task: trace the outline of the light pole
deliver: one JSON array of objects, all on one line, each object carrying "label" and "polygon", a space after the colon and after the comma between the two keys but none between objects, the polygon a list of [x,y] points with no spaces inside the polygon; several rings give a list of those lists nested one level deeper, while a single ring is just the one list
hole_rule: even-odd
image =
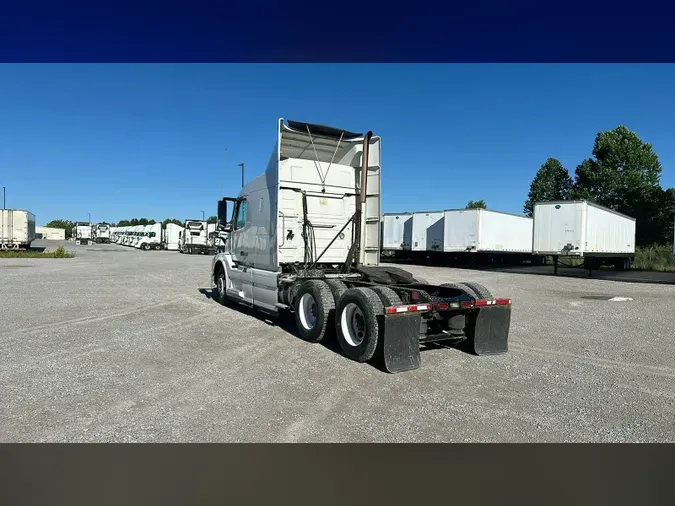
[{"label": "light pole", "polygon": [[89,219],[89,225],[91,225],[91,213],[88,213]]},{"label": "light pole", "polygon": [[3,186],[3,209],[6,209],[6,196],[5,192],[6,188],[7,187]]},{"label": "light pole", "polygon": [[243,189],[244,185],[244,164],[243,162],[238,164],[241,168],[242,186]]},{"label": "light pole", "polygon": [[202,215],[202,220],[203,222],[205,218],[205,214],[203,210],[201,211]]}]

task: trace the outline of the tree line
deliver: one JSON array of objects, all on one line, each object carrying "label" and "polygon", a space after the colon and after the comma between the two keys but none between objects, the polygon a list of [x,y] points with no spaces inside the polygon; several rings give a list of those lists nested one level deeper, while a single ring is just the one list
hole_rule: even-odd
[{"label": "tree line", "polygon": [[639,247],[660,244],[673,244],[673,223],[675,215],[675,188],[663,189],[661,183],[662,167],[652,145],[641,140],[636,133],[621,125],[614,129],[599,132],[596,136],[590,157],[583,160],[576,168],[573,177],[557,158],[548,158],[540,167],[531,183],[529,193],[523,209],[525,215],[532,217],[534,204],[541,201],[570,200],[587,200],[629,216],[636,219],[636,242]]},{"label": "tree line", "polygon": [[[134,218],[127,220],[121,220],[118,222],[100,222],[100,223],[109,225],[112,227],[116,227],[153,225],[159,223],[153,219],[141,218]],[[45,226],[49,228],[56,228],[65,229],[66,240],[72,237],[72,229],[77,222],[70,220],[57,219],[49,222]],[[167,218],[161,222],[163,227],[170,223],[182,226],[184,225],[184,220],[180,220],[175,218]],[[217,223],[217,216],[212,216],[206,219],[207,223]]]}]

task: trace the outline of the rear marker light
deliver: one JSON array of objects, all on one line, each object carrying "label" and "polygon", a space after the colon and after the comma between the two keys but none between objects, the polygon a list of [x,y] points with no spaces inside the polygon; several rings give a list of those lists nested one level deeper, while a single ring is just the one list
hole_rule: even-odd
[{"label": "rear marker light", "polygon": [[417,312],[430,311],[432,305],[428,304],[421,304],[417,305],[399,306],[394,306],[385,308],[385,314],[394,314],[408,312]]},{"label": "rear marker light", "polygon": [[472,301],[464,301],[461,303],[461,307],[466,308],[479,307],[483,307],[495,305],[501,305],[499,306],[507,305],[511,305],[512,303],[511,299],[500,298],[502,299],[486,300],[479,299]]}]

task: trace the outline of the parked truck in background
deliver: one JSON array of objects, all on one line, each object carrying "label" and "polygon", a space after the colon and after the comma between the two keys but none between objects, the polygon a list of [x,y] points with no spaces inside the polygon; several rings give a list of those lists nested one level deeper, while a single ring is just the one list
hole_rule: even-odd
[{"label": "parked truck in background", "polygon": [[74,226],[72,230],[72,236],[77,246],[78,245],[87,245],[92,243],[92,227],[90,223],[84,222],[77,222]]},{"label": "parked truck in background", "polygon": [[36,225],[35,216],[30,212],[26,210],[10,209],[2,209],[0,212],[0,249],[4,250],[11,249],[29,249],[32,242],[36,237]]},{"label": "parked truck in background", "polygon": [[109,224],[104,223],[100,223],[92,226],[93,238],[96,243],[111,243],[111,228]]},{"label": "parked truck in background", "polygon": [[154,223],[156,224],[141,226],[142,230],[139,231],[138,239],[135,244],[135,247],[145,251],[153,249],[153,250],[157,250],[161,249],[162,245],[161,237],[162,233],[162,223]]},{"label": "parked truck in background", "polygon": [[[437,341],[446,341],[461,344],[477,355],[507,352],[512,300],[495,297],[479,283],[450,283],[435,285],[398,268],[379,265],[380,247],[380,138],[369,132],[365,135],[330,127],[280,119],[276,131],[277,142],[265,172],[246,184],[237,197],[223,198],[217,207],[220,223],[227,223],[230,236],[223,251],[212,258],[211,273],[216,296],[222,304],[235,303],[256,308],[273,316],[285,311],[293,312],[298,334],[307,341],[320,342],[334,335],[346,356],[360,363],[377,359],[389,373],[419,368],[421,344]],[[231,220],[228,211],[229,204],[232,208]]]},{"label": "parked truck in background", "polygon": [[590,276],[592,269],[597,269],[602,265],[611,265],[617,270],[629,269],[634,258],[636,233],[635,219],[612,210],[587,201],[556,201],[535,203],[534,210],[533,254],[552,256],[554,261],[554,270],[557,275],[559,258],[582,257]]},{"label": "parked truck in background", "polygon": [[199,253],[209,253],[208,228],[207,220],[199,220],[187,219],[185,222],[184,231],[181,236],[181,241],[179,247],[179,252],[184,253],[192,254]]}]

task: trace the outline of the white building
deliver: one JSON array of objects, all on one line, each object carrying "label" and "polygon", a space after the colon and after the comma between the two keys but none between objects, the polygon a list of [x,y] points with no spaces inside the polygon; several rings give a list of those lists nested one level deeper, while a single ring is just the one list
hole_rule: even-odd
[{"label": "white building", "polygon": [[65,240],[65,229],[58,228],[42,227],[37,226],[36,229],[36,239],[59,240]]}]

